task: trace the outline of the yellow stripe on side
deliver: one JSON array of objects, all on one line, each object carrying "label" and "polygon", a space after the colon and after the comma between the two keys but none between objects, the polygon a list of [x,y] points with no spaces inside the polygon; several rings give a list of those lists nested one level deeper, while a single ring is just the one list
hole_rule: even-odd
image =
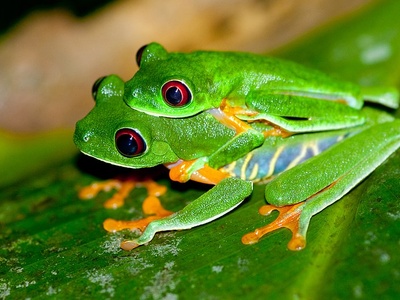
[{"label": "yellow stripe on side", "polygon": [[301,148],[301,152],[293,159],[292,159],[291,163],[287,166],[286,170],[287,170],[299,164],[299,163],[305,156],[307,152],[308,146],[309,145],[303,145]]},{"label": "yellow stripe on side", "polygon": [[256,179],[259,171],[259,165],[257,162],[254,166],[252,171],[248,179],[246,179],[252,181]]},{"label": "yellow stripe on side", "polygon": [[264,178],[267,178],[273,175],[275,169],[276,163],[279,157],[283,151],[285,147],[283,146],[282,146],[278,148],[275,153],[271,159],[269,164],[269,168],[268,173]]},{"label": "yellow stripe on side", "polygon": [[246,171],[248,167],[248,165],[251,160],[253,156],[252,152],[251,154],[250,152],[249,154],[245,156],[243,164],[241,168],[240,178],[244,180],[246,180]]},{"label": "yellow stripe on side", "polygon": [[313,155],[314,156],[318,155],[320,152],[320,147],[319,149],[318,143],[314,142],[311,143],[307,146],[310,146],[308,147],[312,149]]},{"label": "yellow stripe on side", "polygon": [[226,172],[233,174],[234,173],[233,170],[235,169],[237,162],[238,161],[235,161],[221,168],[222,169]]}]

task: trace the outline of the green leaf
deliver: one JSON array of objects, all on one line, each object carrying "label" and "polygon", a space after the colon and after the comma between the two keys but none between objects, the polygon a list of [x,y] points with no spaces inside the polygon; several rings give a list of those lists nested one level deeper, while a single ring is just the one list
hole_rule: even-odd
[{"label": "green leaf", "polygon": [[298,41],[286,46],[275,54],[285,58],[297,61],[336,76],[365,85],[391,85],[400,86],[400,71],[398,67],[400,59],[400,21],[398,17],[399,5],[398,1],[388,0],[384,1],[378,1],[366,11],[358,15],[351,16],[348,20],[327,28],[321,28]]},{"label": "green leaf", "polygon": [[0,183],[0,188],[10,184],[24,177],[28,177],[45,169],[53,164],[64,160],[72,155],[76,151],[72,141],[72,132],[69,130],[59,130],[51,132],[30,134],[13,134],[4,131],[0,131],[0,165],[2,172]]},{"label": "green leaf", "polygon": [[[85,201],[78,199],[77,190],[95,181],[124,171],[78,155],[71,157],[69,148],[54,137],[33,139],[17,145],[0,136],[0,143],[7,151],[1,152],[1,169],[16,174],[9,177],[0,190],[0,232],[2,244],[0,251],[0,298],[20,299],[29,298],[72,298],[195,299],[231,299],[242,297],[253,299],[329,299],[372,298],[395,299],[400,293],[399,265],[400,219],[400,152],[398,151],[342,200],[329,207],[312,219],[307,238],[307,247],[298,253],[287,250],[290,233],[286,230],[277,231],[263,238],[256,245],[244,246],[240,240],[242,235],[272,221],[277,214],[266,217],[260,216],[256,210],[264,203],[263,186],[256,186],[253,195],[234,211],[211,223],[190,230],[158,234],[150,244],[126,253],[119,248],[120,241],[134,235],[128,232],[109,234],[103,230],[102,223],[106,218],[133,219],[141,216],[140,206],[147,192],[139,188],[133,191],[124,207],[114,210],[105,210],[102,204],[113,192],[101,193],[95,200]],[[395,83],[399,88],[400,18],[396,15],[400,8],[400,1],[382,1],[378,4],[337,24],[333,24],[282,50],[278,54],[363,83]],[[157,168],[144,171],[156,174],[159,178],[158,183],[169,186],[169,192],[160,198],[168,209],[177,210],[202,194],[208,188],[198,184],[171,184],[165,174]],[[359,59],[366,46],[362,44],[363,38],[374,41],[372,49],[384,40],[391,53],[383,60],[367,61]],[[62,160],[51,160],[63,149],[67,151]],[[25,152],[36,156],[19,163]],[[25,164],[32,172],[22,173]],[[63,139],[70,141],[70,136],[57,135]]]}]

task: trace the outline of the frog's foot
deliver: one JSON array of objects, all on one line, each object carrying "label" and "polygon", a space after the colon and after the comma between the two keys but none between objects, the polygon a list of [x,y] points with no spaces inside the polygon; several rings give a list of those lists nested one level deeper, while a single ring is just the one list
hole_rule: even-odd
[{"label": "frog's foot", "polygon": [[[176,181],[182,183],[187,182],[190,178],[191,173],[195,170],[200,167],[201,168],[204,164],[205,163],[199,160],[201,159],[196,159],[194,160],[187,161],[179,160],[179,161],[175,163],[165,164],[165,165],[169,170],[170,168],[169,176],[171,180]],[[199,165],[201,166],[196,166]]]},{"label": "frog's foot", "polygon": [[[150,223],[157,220],[163,219],[173,214],[173,212],[166,210],[161,204],[158,198],[153,196],[148,196],[145,200],[142,207],[145,214],[152,214],[149,216],[141,219],[130,221],[125,221],[110,219],[105,220],[103,224],[104,229],[110,232],[114,232],[126,229],[133,231],[138,230],[143,233]],[[125,240],[127,241],[122,241],[120,245],[121,249],[129,251],[141,245],[137,241],[133,240]],[[139,239],[142,238],[143,234]]]},{"label": "frog's foot", "polygon": [[288,249],[295,251],[300,250],[304,248],[306,244],[305,236],[299,232],[303,231],[299,229],[299,222],[304,202],[303,202],[292,205],[289,205],[281,207],[277,207],[272,205],[264,205],[259,209],[259,213],[263,215],[269,215],[272,211],[277,210],[279,211],[279,216],[271,223],[263,227],[257,229],[253,232],[247,234],[242,237],[242,244],[253,244],[259,241],[260,238],[266,234],[276,230],[283,227],[288,228],[292,233],[292,237],[288,245]]},{"label": "frog's foot", "polygon": [[[138,230],[143,233],[150,223],[154,221],[162,219],[169,216],[173,214],[173,212],[166,210],[162,205],[158,198],[153,196],[149,196],[144,200],[142,207],[144,214],[148,214],[149,216],[141,219],[130,221],[125,221],[110,219],[105,220],[103,224],[104,229],[110,232],[114,232],[126,229],[133,231]],[[127,241],[122,241],[120,245],[121,249],[129,251],[139,246],[140,244],[133,240],[125,240]]]},{"label": "frog's foot", "polygon": [[160,201],[157,197],[153,195],[149,195],[144,201],[142,205],[142,209],[144,214],[150,216],[140,219],[131,221],[115,220],[110,218],[105,220],[103,224],[104,229],[109,232],[115,232],[123,230],[128,229],[132,231],[139,230],[143,232],[149,223],[153,221],[158,219],[163,218],[172,214],[172,212],[165,209],[162,205]]},{"label": "frog's foot", "polygon": [[206,164],[206,160],[202,158],[194,160],[188,161],[181,160],[176,163],[172,164],[166,164],[165,166],[170,169],[169,175],[171,180],[183,183],[190,179],[197,182],[214,185],[218,183],[223,179],[229,176],[228,174],[210,167]]},{"label": "frog's foot", "polygon": [[273,136],[276,136],[285,138],[290,136],[294,134],[290,132],[285,130],[284,129],[277,126],[273,126],[273,128],[268,130],[263,131],[263,134],[265,138]]},{"label": "frog's foot", "polygon": [[[246,132],[253,129],[249,123],[256,122],[262,122],[272,128],[264,131],[263,134],[265,138],[273,136],[277,136],[285,138],[294,134],[278,126],[263,119],[264,118],[258,119],[259,113],[253,110],[249,109],[245,109],[241,107],[235,107],[229,106],[225,100],[223,100],[220,108],[212,109],[207,111],[212,115],[219,121],[226,126],[235,130],[237,135],[241,133]],[[244,117],[247,121],[242,120],[236,116]]]},{"label": "frog's foot", "polygon": [[241,120],[236,116],[239,114],[253,114],[253,111],[247,111],[240,107],[232,107],[227,104],[224,99],[220,107],[208,110],[208,112],[216,118],[219,122],[228,127],[235,130],[237,135],[241,133],[245,132],[253,128],[246,122]]},{"label": "frog's foot", "polygon": [[126,198],[132,190],[136,187],[144,187],[148,190],[148,195],[159,196],[166,192],[166,187],[159,185],[152,180],[147,180],[138,182],[132,178],[129,178],[124,180],[114,179],[101,182],[96,182],[86,187],[82,188],[79,192],[79,198],[86,200],[94,198],[99,192],[103,191],[107,192],[113,189],[118,191],[109,199],[104,203],[104,207],[109,208],[115,209],[122,206],[124,203]]},{"label": "frog's foot", "polygon": [[108,208],[112,208],[114,209],[120,207],[124,204],[126,198],[130,192],[135,186],[135,182],[130,180],[126,180],[122,181],[122,180],[113,179],[102,182],[96,182],[86,187],[82,188],[79,192],[79,198],[84,199],[91,199],[95,197],[99,192],[103,191],[107,192],[114,189],[118,191],[109,199],[104,203],[104,207]]}]

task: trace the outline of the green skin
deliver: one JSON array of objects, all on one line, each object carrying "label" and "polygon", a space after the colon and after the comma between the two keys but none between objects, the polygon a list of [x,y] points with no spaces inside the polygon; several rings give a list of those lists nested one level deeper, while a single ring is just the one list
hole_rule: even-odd
[{"label": "green skin", "polygon": [[[289,132],[309,132],[347,128],[365,123],[365,120],[359,111],[365,101],[377,102],[392,108],[398,108],[398,93],[395,89],[375,87],[364,88],[352,83],[336,80],[322,73],[291,62],[269,57],[247,53],[231,52],[200,51],[189,53],[169,53],[158,43],[151,43],[138,51],[138,63],[141,69],[125,84],[124,101],[132,108],[152,115],[176,118],[192,116],[207,110],[219,119],[223,113],[219,109],[224,99],[229,107],[240,108],[251,111],[251,115],[241,112],[232,114],[242,120],[254,120],[263,119]],[[181,106],[174,106],[166,102],[162,92],[163,84],[174,79],[185,84],[190,90],[191,100]],[[297,122],[300,117],[303,122]]]},{"label": "green skin", "polygon": [[[209,165],[214,168],[218,168],[241,157],[262,143],[253,144],[249,140],[239,144],[240,148],[232,143],[235,132],[220,123],[209,114],[201,114],[192,118],[174,119],[154,117],[131,109],[122,101],[124,83],[118,76],[112,75],[102,79],[95,96],[96,106],[85,118],[77,123],[74,140],[80,150],[86,154],[115,165],[133,168],[142,168],[176,162],[180,159],[186,161],[206,157]],[[118,129],[131,128],[136,130],[141,136],[147,145],[147,149],[141,156],[127,157],[118,152],[115,143],[115,135]],[[185,144],[191,147],[181,147]],[[218,163],[212,162],[218,159]]]},{"label": "green skin", "polygon": [[[273,151],[283,145],[296,143],[300,144],[305,143],[305,138],[314,134],[299,134],[286,139],[280,138],[271,138],[266,140],[263,146],[256,149],[250,139],[249,144],[237,143],[235,131],[224,126],[208,113],[201,113],[189,118],[176,119],[156,117],[130,109],[123,101],[124,83],[119,77],[111,75],[102,80],[97,88],[95,98],[96,104],[93,110],[83,119],[77,123],[74,139],[75,144],[83,153],[109,163],[131,168],[141,168],[187,160],[197,159],[201,161],[200,168],[206,163],[216,169],[239,162],[242,156],[266,149]],[[298,233],[304,240],[311,217],[339,199],[369,174],[400,146],[400,120],[394,120],[391,116],[373,111],[363,110],[359,113],[366,122],[364,126],[359,126],[347,131],[352,132],[351,136],[318,155],[282,173],[267,184],[265,194],[267,201],[277,207],[302,202]],[[155,233],[160,231],[186,229],[212,221],[236,207],[252,193],[252,182],[234,173],[231,177],[225,178],[207,192],[180,211],[168,217],[151,222],[144,232],[137,240],[131,241],[133,247],[147,243],[153,238]],[[127,158],[116,141],[116,133],[123,128],[134,129],[142,138],[146,146],[142,147],[143,151]],[[332,135],[333,131],[322,133],[318,137]],[[320,173],[321,167],[325,170],[323,176],[314,176]],[[181,147],[184,143],[189,147]]]}]

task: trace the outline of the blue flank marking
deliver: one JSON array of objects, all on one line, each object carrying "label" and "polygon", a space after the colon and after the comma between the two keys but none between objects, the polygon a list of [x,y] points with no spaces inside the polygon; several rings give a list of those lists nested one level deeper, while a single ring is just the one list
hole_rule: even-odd
[{"label": "blue flank marking", "polygon": [[[306,152],[302,158],[297,162],[300,163],[314,156],[315,155],[314,150],[315,146],[313,147],[310,145],[316,144],[319,152],[320,153],[338,142],[342,138],[346,137],[350,134],[343,134],[345,135],[326,137],[319,140],[306,143],[290,144],[286,145],[280,154],[276,161],[272,175],[280,173],[286,170],[292,162],[292,161],[297,159],[302,153],[302,150],[306,147]],[[269,147],[261,147],[254,150],[247,155],[237,160],[232,172],[237,176],[241,177],[241,170],[247,159],[249,154],[253,156],[248,163],[245,173],[246,179],[251,179],[255,181],[266,179],[268,174],[270,174],[271,160],[272,160],[277,149],[272,149]],[[258,172],[256,178],[250,178],[254,168],[258,164]]]},{"label": "blue flank marking", "polygon": [[[314,149],[308,144],[301,145],[294,145],[291,147],[286,147],[282,152],[277,161],[273,174],[277,174],[282,172],[286,170],[293,160],[300,156],[302,151],[305,146],[306,148],[306,152],[303,156],[298,162],[297,164],[299,164],[314,156],[315,156]],[[330,137],[316,142],[317,146],[319,153],[318,151],[317,155],[338,142],[338,137]]]},{"label": "blue flank marking", "polygon": [[[258,168],[259,168],[257,176],[257,179],[266,177],[269,172],[269,170],[270,162],[274,154],[274,152],[269,152],[257,151],[253,151],[252,154],[255,154],[254,155],[248,163],[248,166],[245,173],[246,174],[246,178],[249,178],[256,164],[258,164]],[[238,164],[241,168],[242,164],[238,162]]]},{"label": "blue flank marking", "polygon": [[[279,156],[276,162],[275,167],[273,171],[273,174],[277,174],[282,172],[287,169],[290,163],[296,158],[300,155],[302,150],[305,146],[304,144],[302,145],[293,145],[289,147],[285,147],[281,154]],[[310,156],[312,154],[311,149],[307,152],[310,152]]]}]

